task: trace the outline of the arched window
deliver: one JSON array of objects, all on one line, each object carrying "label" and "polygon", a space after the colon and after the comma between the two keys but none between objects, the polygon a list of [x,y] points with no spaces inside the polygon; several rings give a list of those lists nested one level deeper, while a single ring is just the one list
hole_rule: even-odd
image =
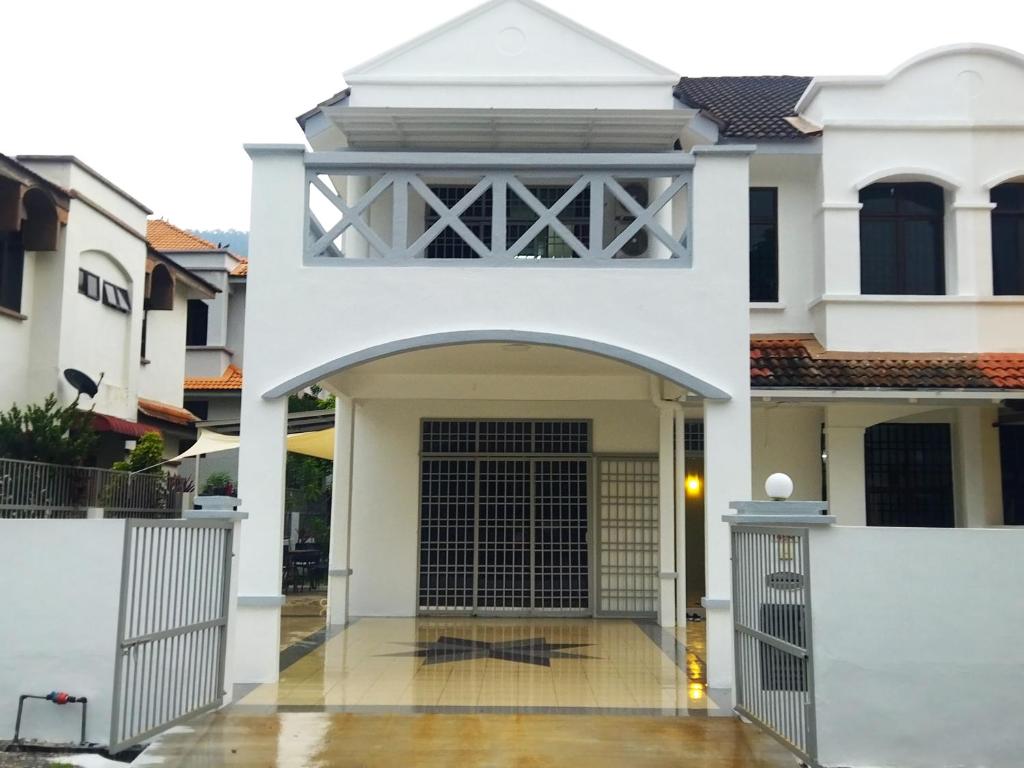
[{"label": "arched window", "polygon": [[943,189],[935,184],[921,182],[895,183],[872,184],[860,191],[862,208],[860,218],[861,294],[941,295],[945,293],[943,229],[945,201]]},{"label": "arched window", "polygon": [[1006,183],[991,189],[991,202],[996,205],[992,213],[993,290],[995,295],[1024,295],[1024,183]]}]

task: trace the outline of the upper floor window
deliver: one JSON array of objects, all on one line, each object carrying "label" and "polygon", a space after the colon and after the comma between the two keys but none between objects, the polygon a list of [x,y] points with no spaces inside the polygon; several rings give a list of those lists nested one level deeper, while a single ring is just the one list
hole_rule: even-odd
[{"label": "upper floor window", "polygon": [[993,288],[995,295],[1024,295],[1024,183],[1007,183],[991,189],[991,200],[996,206],[992,213]]},{"label": "upper floor window", "polygon": [[945,293],[944,247],[944,193],[942,188],[930,183],[879,183],[864,188],[859,195],[862,208],[860,216],[861,294],[940,295]]},{"label": "upper floor window", "polygon": [[102,300],[104,304],[122,312],[130,313],[131,309],[131,303],[130,296],[126,289],[106,281],[103,281]]},{"label": "upper floor window", "polygon": [[84,269],[79,269],[79,275],[78,290],[80,294],[84,295],[93,300],[100,301],[100,278],[95,274]]},{"label": "upper floor window", "polygon": [[24,250],[20,232],[0,233],[0,307],[20,314],[24,263]]},{"label": "upper floor window", "polygon": [[[576,258],[576,253],[550,227],[546,227],[518,254],[517,258],[531,259],[552,258]],[[487,190],[470,205],[460,218],[469,230],[486,245],[490,245],[492,234],[492,214],[493,200],[491,190]],[[537,220],[537,214],[511,190],[507,194],[506,213],[506,242],[509,247],[515,244]],[[585,245],[589,245],[589,196],[581,192],[559,215],[559,219],[573,235]],[[449,226],[426,248],[425,258],[478,258],[477,253]],[[431,187],[431,191],[447,206],[452,208],[470,191],[471,187],[453,186]],[[568,191],[569,187],[530,187],[529,191],[546,207],[551,207]],[[429,205],[425,215],[425,228],[429,229],[440,217]]]},{"label": "upper floor window", "polygon": [[756,187],[749,190],[749,240],[750,302],[778,302],[778,192],[776,188]]},{"label": "upper floor window", "polygon": [[206,302],[202,300],[194,299],[187,302],[186,339],[186,346],[206,346],[208,342],[208,322],[209,308]]}]

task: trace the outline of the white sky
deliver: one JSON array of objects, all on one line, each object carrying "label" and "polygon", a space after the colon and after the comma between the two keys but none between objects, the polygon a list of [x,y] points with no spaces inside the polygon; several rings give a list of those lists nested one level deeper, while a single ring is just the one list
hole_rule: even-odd
[{"label": "white sky", "polygon": [[[355,0],[268,2],[113,0],[23,0],[4,4],[0,70],[5,73],[0,111],[0,153],[74,154],[175,224],[189,228],[249,228],[249,160],[241,148],[244,142],[302,142],[302,134],[293,118],[344,87],[342,72],[478,4],[473,0]],[[689,3],[684,0],[546,0],[556,10],[666,66],[685,75],[768,74],[883,74],[921,50],[954,42],[986,42],[1024,50],[1024,1],[1010,0],[860,0],[856,2],[767,0]]]}]

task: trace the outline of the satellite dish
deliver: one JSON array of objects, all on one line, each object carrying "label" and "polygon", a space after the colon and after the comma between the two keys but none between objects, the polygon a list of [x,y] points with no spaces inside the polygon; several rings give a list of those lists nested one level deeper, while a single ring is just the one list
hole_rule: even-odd
[{"label": "satellite dish", "polygon": [[[67,382],[79,393],[94,398],[98,392],[98,383],[93,381],[88,375],[81,371],[73,368],[64,369],[64,376]],[[103,375],[102,373],[99,380],[102,381]]]}]

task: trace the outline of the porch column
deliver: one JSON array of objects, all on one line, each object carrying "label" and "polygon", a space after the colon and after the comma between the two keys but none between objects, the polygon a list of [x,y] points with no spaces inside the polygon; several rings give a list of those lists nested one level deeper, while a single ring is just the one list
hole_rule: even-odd
[{"label": "porch column", "polygon": [[328,626],[345,626],[348,618],[348,594],[350,570],[350,520],[355,409],[352,399],[343,395],[336,395],[335,440],[333,471],[330,546],[328,580]]},{"label": "porch column", "polygon": [[674,476],[675,472],[674,449],[674,411],[668,404],[659,408],[659,550],[660,593],[659,597],[658,620],[661,626],[676,626],[676,598],[675,519],[675,489]]},{"label": "porch column", "polygon": [[280,608],[284,601],[281,590],[287,419],[287,398],[265,401],[255,389],[244,388],[241,415],[241,442],[239,452],[239,493],[248,518],[241,523],[239,555],[239,582],[236,641],[234,649],[233,680],[238,683],[275,682],[279,677]]},{"label": "porch column", "polygon": [[866,483],[864,441],[866,427],[863,421],[841,407],[828,407],[826,411],[825,435],[826,439],[826,475],[831,514],[835,515],[839,524],[845,525],[862,526],[866,524]]},{"label": "porch column", "polygon": [[[654,222],[673,235],[673,201],[670,200],[663,208],[654,215]],[[649,236],[648,258],[667,259],[672,257],[672,253],[665,244],[653,236]],[[649,203],[653,203],[656,198],[667,190],[671,183],[671,179],[658,177],[650,179],[648,189]]]},{"label": "porch column", "polygon": [[[370,248],[369,243],[365,237],[357,231],[355,227],[349,227],[343,235],[343,250],[346,257],[365,259],[370,257]],[[346,201],[349,206],[354,206],[370,189],[370,178],[366,176],[348,176],[347,185]],[[364,218],[369,219],[369,210]]]},{"label": "porch column", "polygon": [[751,498],[751,437],[749,396],[745,392],[728,401],[704,401],[705,442],[705,532],[706,594],[702,601],[706,613],[707,679],[709,688],[731,688],[733,679],[733,633],[731,603],[731,545],[729,525],[721,519],[728,511],[731,500]]},{"label": "porch column", "polygon": [[958,495],[957,506],[959,510],[957,525],[967,527],[985,527],[1003,525],[1002,479],[999,436],[999,428],[992,426],[998,420],[998,407],[994,405],[968,406],[957,408],[954,429],[954,451],[956,458],[954,469],[957,475],[955,485]]},{"label": "porch column", "polygon": [[675,499],[675,552],[676,584],[676,626],[686,626],[686,607],[687,595],[686,572],[686,478],[685,445],[685,410],[677,404],[674,408],[675,430],[675,452],[674,473]]}]

